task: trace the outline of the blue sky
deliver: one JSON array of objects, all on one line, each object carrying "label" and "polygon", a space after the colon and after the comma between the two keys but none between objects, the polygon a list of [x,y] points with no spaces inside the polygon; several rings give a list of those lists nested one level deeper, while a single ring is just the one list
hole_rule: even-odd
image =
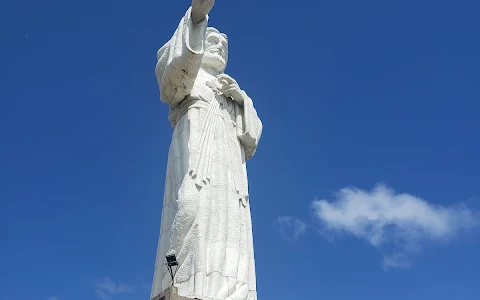
[{"label": "blue sky", "polygon": [[[210,24],[228,34],[230,41],[229,73],[252,98],[265,127],[258,152],[248,165],[249,174],[259,299],[467,299],[480,299],[479,219],[480,199],[480,83],[479,1],[440,1],[351,1],[218,0],[210,16]],[[189,5],[189,1],[31,1],[19,0],[0,3],[0,274],[0,298],[8,300],[116,300],[149,299],[159,227],[167,153],[172,131],[167,118],[168,107],[160,102],[154,71],[157,49],[168,40]]]}]

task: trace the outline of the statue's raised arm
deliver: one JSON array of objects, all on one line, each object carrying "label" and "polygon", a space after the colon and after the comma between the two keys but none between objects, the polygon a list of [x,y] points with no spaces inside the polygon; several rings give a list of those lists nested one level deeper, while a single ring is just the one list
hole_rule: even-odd
[{"label": "statue's raised arm", "polygon": [[214,0],[192,0],[192,10],[191,15],[193,23],[196,24],[200,23],[208,14],[213,7],[215,2]]},{"label": "statue's raised arm", "polygon": [[193,0],[192,5],[185,14],[173,36],[157,53],[157,59],[156,74],[161,92],[161,100],[173,107],[184,99],[191,92],[200,69],[204,52],[207,30],[208,18],[207,16],[214,4],[214,0]]}]

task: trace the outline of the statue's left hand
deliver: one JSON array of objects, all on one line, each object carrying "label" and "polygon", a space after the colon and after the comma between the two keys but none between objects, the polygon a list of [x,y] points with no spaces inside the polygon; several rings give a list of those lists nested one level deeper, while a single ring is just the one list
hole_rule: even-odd
[{"label": "statue's left hand", "polygon": [[245,92],[241,90],[237,82],[230,76],[226,74],[222,74],[217,77],[218,81],[222,84],[222,86],[221,90],[224,95],[231,98],[236,102],[241,105],[242,105],[244,101],[244,97],[246,96]]},{"label": "statue's left hand", "polygon": [[215,0],[192,0],[192,8],[191,15],[193,23],[196,24],[200,23],[206,16],[211,10],[214,6]]},{"label": "statue's left hand", "polygon": [[243,105],[244,102],[245,92],[241,90],[237,84],[229,84],[229,85],[223,87],[223,93],[226,97],[230,97],[231,98],[236,102],[241,105]]}]

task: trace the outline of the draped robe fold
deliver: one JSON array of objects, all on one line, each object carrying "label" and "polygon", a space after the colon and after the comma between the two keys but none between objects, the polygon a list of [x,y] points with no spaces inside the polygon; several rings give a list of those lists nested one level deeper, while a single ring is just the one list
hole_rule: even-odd
[{"label": "draped robe fold", "polygon": [[215,89],[217,78],[201,68],[207,29],[208,17],[199,24],[194,25],[190,17],[191,7],[182,19],[172,38],[157,53],[156,73],[161,93],[161,100],[170,106],[169,119],[174,128],[168,159],[160,232],[151,297],[152,299],[172,285],[172,280],[164,259],[167,254],[175,254],[179,263],[176,269],[173,284],[178,290],[179,296],[209,300],[253,300],[257,299],[252,230],[248,192],[246,161],[254,155],[262,130],[262,125],[251,100],[243,91],[245,100],[241,106]]}]

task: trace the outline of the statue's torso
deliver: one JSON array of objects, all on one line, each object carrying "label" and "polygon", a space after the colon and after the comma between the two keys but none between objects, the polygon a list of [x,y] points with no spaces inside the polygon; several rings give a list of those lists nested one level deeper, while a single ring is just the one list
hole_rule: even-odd
[{"label": "statue's torso", "polygon": [[202,109],[209,109],[214,100],[218,101],[220,108],[219,115],[226,121],[230,123],[236,124],[237,113],[235,107],[235,102],[230,98],[228,98],[221,93],[216,91],[217,79],[216,77],[208,73],[202,69],[200,69],[191,92],[191,93],[184,98],[176,107],[171,109],[169,119],[174,120],[174,124],[177,124],[180,119],[186,114],[188,110],[194,107]]}]

